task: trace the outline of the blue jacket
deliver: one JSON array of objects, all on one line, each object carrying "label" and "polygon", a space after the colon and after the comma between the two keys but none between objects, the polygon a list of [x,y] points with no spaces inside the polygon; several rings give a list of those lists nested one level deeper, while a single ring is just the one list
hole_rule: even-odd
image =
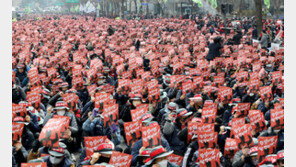
[{"label": "blue jacket", "polygon": [[96,118],[91,121],[89,118],[83,123],[82,129],[88,133],[89,133],[90,136],[105,136],[105,135],[115,144],[113,145],[117,145],[121,143],[120,130],[119,126],[117,126],[117,129],[115,133],[113,135],[109,127],[107,128],[104,127],[104,123],[100,118]]},{"label": "blue jacket", "polygon": [[167,134],[163,133],[164,135],[164,136],[170,145],[170,147],[173,151],[174,149],[174,154],[181,155],[183,155],[186,149],[185,143],[179,139],[178,135],[177,135],[179,131],[177,129],[176,125],[174,125],[174,130],[171,134]]},{"label": "blue jacket", "polygon": [[264,114],[269,110],[265,105],[263,102],[260,102],[258,106],[258,110],[261,110]]},{"label": "blue jacket", "polygon": [[29,130],[30,129],[32,133],[40,132],[41,128],[39,127],[38,120],[37,116],[33,113],[29,112],[28,111],[28,115],[31,117],[31,121],[28,125]]},{"label": "blue jacket", "polygon": [[[143,147],[142,139],[141,139],[137,141],[133,146],[131,154],[133,156],[132,160],[132,164],[130,165],[135,166],[137,163],[137,158],[139,154],[139,149],[140,151],[141,147]],[[161,144],[167,151],[171,151],[170,146],[166,139],[165,138],[161,136]]]}]

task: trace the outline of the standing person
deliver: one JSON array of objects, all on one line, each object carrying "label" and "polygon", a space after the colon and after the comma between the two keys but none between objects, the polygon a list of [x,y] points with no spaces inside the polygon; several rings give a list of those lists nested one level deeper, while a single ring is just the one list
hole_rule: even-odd
[{"label": "standing person", "polygon": [[254,24],[252,34],[252,39],[258,39],[258,37],[257,28]]},{"label": "standing person", "polygon": [[270,44],[270,39],[268,34],[267,34],[266,30],[262,30],[262,37],[260,41],[261,47],[262,49],[269,50],[267,49],[268,47],[269,42]]},{"label": "standing person", "polygon": [[16,78],[18,78],[19,82],[19,84],[22,88],[26,86],[28,84],[29,80],[27,74],[27,69],[24,63],[19,63],[17,66],[17,70],[15,70],[16,72]]},{"label": "standing person", "polygon": [[210,61],[214,59],[215,57],[219,57],[220,55],[220,49],[224,48],[223,47],[222,43],[223,41],[221,37],[217,37],[215,38],[214,39],[214,43],[210,43],[208,47],[209,47],[209,51],[207,56],[206,57],[207,60]]}]

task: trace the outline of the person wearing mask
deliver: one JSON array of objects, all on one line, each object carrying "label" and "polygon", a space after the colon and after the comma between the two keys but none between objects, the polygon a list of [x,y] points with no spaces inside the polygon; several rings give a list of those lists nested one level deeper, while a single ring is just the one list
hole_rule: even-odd
[{"label": "person wearing mask", "polygon": [[51,148],[49,151],[49,156],[42,157],[43,161],[47,163],[47,167],[75,167],[75,165],[66,155],[66,149],[62,147],[58,146],[60,147],[55,148]]}]

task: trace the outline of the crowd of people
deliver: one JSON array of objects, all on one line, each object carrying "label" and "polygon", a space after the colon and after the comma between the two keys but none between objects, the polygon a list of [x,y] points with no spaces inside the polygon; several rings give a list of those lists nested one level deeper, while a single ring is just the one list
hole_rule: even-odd
[{"label": "crowd of people", "polygon": [[162,19],[117,20],[102,17],[94,18],[87,16],[53,15],[30,15],[25,19],[21,19],[12,23],[12,166],[77,167],[98,166],[173,167],[177,166],[204,167],[284,167],[284,48],[269,46],[274,41],[283,42],[284,24],[282,20],[263,20],[263,33],[258,35],[254,18],[242,18],[238,20],[225,20],[216,16],[206,15],[190,19],[180,19],[176,18]]}]

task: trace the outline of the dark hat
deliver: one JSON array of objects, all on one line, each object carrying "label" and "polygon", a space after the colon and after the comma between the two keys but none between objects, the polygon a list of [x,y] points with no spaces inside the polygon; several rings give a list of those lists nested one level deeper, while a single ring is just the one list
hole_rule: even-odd
[{"label": "dark hat", "polygon": [[30,123],[26,122],[24,118],[20,116],[17,116],[13,118],[13,122],[20,123],[27,125]]},{"label": "dark hat", "polygon": [[275,154],[269,154],[271,155],[267,155],[265,158],[259,165],[262,164],[275,164],[277,161],[277,155]]},{"label": "dark hat", "polygon": [[278,150],[277,157],[277,162],[279,160],[283,160],[284,158],[284,150],[280,150],[279,152]]},{"label": "dark hat", "polygon": [[103,69],[104,71],[109,72],[111,70],[106,66],[104,66]]},{"label": "dark hat", "polygon": [[167,106],[168,109],[172,111],[172,110],[176,110],[178,107],[178,105],[176,103],[172,102],[170,102]]},{"label": "dark hat", "polygon": [[99,73],[97,75],[99,79],[105,79],[106,78],[103,74]]},{"label": "dark hat", "polygon": [[25,68],[25,64],[23,63],[18,63],[17,68]]},{"label": "dark hat", "polygon": [[185,108],[180,108],[182,109],[178,109],[177,111],[177,115],[178,117],[182,117],[185,116],[183,117],[188,116],[192,115],[192,112],[188,112]]},{"label": "dark hat", "polygon": [[231,106],[237,105],[236,104],[241,102],[241,99],[239,98],[233,98],[231,102],[228,104]]},{"label": "dark hat", "polygon": [[63,148],[59,146],[59,147],[55,148],[51,148],[49,151],[49,154],[55,157],[61,157],[65,155],[65,148]]},{"label": "dark hat", "polygon": [[67,108],[67,103],[63,101],[57,101],[55,105],[55,108],[52,110],[63,109],[69,110],[68,106]]},{"label": "dark hat", "polygon": [[155,159],[159,158],[166,157],[174,152],[172,151],[167,152],[163,146],[158,146],[151,149],[150,154],[149,153],[150,158],[148,158],[145,164],[146,165],[150,165]]},{"label": "dark hat", "polygon": [[202,95],[200,94],[196,94],[193,98],[190,98],[188,99],[195,102],[196,101],[201,101],[202,99]]},{"label": "dark hat", "polygon": [[139,157],[149,157],[150,155],[150,151],[153,149],[149,148],[145,148],[138,156]]},{"label": "dark hat", "polygon": [[258,154],[258,146],[253,146],[249,151],[249,155],[252,156],[257,156]]},{"label": "dark hat", "polygon": [[141,123],[148,123],[152,121],[153,117],[150,113],[147,113],[143,115],[140,120],[143,122]]},{"label": "dark hat", "polygon": [[48,89],[44,88],[42,90],[42,94],[44,98],[49,99],[50,97],[50,91]]},{"label": "dark hat", "polygon": [[64,87],[68,87],[70,85],[66,82],[62,82],[64,83],[61,83],[60,88]]},{"label": "dark hat", "polygon": [[131,94],[131,98],[129,99],[134,100],[141,100],[142,99],[142,95],[140,94]]},{"label": "dark hat", "polygon": [[114,149],[112,144],[106,143],[102,143],[104,144],[100,144],[94,152],[96,152],[106,154],[112,154],[113,153],[113,149]]}]

